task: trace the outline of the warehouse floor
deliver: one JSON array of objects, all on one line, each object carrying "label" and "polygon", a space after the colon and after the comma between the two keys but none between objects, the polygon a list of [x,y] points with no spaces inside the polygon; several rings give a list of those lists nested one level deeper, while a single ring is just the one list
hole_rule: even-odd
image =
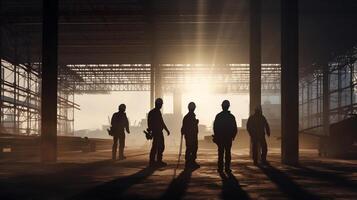
[{"label": "warehouse floor", "polygon": [[0,161],[0,199],[147,199],[292,199],[357,199],[357,160],[342,160],[319,158],[314,151],[302,151],[300,165],[294,167],[282,165],[277,151],[272,150],[269,155],[270,165],[262,166],[254,166],[249,158],[246,151],[233,151],[232,166],[233,173],[229,175],[219,175],[216,170],[216,152],[212,149],[200,149],[198,159],[202,167],[194,171],[184,171],[181,164],[177,169],[177,152],[168,150],[164,155],[164,160],[170,164],[166,167],[153,169],[147,167],[148,151],[137,149],[127,149],[127,160],[114,162],[110,160],[110,151],[102,151],[91,153],[84,153],[78,152],[59,155],[59,161],[55,164],[40,164],[36,158],[19,160],[14,158]]}]

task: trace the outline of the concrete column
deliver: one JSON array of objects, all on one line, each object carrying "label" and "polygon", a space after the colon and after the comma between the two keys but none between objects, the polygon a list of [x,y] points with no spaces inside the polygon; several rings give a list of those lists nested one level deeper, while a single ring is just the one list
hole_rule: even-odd
[{"label": "concrete column", "polygon": [[150,60],[151,66],[151,76],[150,91],[151,89],[150,96],[150,103],[152,108],[154,106],[154,102],[156,98],[160,97],[162,98],[161,76],[159,64],[158,60],[158,56],[157,27],[155,13],[155,0],[149,0],[145,2],[146,11],[148,23],[148,30],[149,36],[151,39],[150,43],[151,47],[151,53],[150,51],[151,57],[151,62]]},{"label": "concrete column", "polygon": [[298,0],[282,0],[282,16],[281,14],[282,22],[282,39],[281,56],[282,60],[281,62],[282,66],[281,77],[281,102],[282,142],[281,146],[282,160],[283,163],[293,165],[298,164],[299,156],[299,148],[298,131],[299,127],[298,116],[298,97],[299,93],[298,82],[298,20]]},{"label": "concrete column", "polygon": [[338,85],[337,94],[338,96],[337,105],[338,103],[337,108],[338,108],[337,111],[337,115],[338,121],[341,121],[342,119],[342,115],[341,117],[342,111],[342,107],[341,109],[342,105],[341,103],[342,99],[342,84],[341,69],[339,68],[337,69],[338,73]]},{"label": "concrete column", "polygon": [[155,95],[155,82],[154,69],[152,63],[151,65],[150,80],[150,108],[153,108],[154,107]]},{"label": "concrete column", "polygon": [[261,0],[251,0],[250,3],[250,94],[250,114],[253,114],[256,107],[261,105]]},{"label": "concrete column", "polygon": [[[2,43],[2,33],[3,19],[4,18],[0,17],[0,79],[2,82],[3,78],[3,73],[1,65],[2,53],[3,48]],[[2,84],[0,81],[0,132],[4,131],[3,130],[3,123],[2,118],[4,117],[3,114],[3,102],[2,97],[3,91]],[[2,1],[0,0],[0,16],[2,16]]]},{"label": "concrete column", "polygon": [[57,159],[57,84],[58,60],[57,56],[58,46],[58,0],[53,0],[49,1],[43,1],[43,16],[42,61],[41,105],[41,158],[42,162],[55,162]]},{"label": "concrete column", "polygon": [[327,63],[326,63],[323,69],[323,109],[323,131],[325,136],[327,136],[329,135],[330,117],[330,103],[329,84],[329,67]]},{"label": "concrete column", "polygon": [[[250,85],[249,83],[250,89],[249,93],[250,97],[250,102],[249,107],[250,115],[254,113],[255,108],[261,104],[261,0],[251,0],[250,3]],[[252,144],[250,144],[250,154],[252,157]]]}]

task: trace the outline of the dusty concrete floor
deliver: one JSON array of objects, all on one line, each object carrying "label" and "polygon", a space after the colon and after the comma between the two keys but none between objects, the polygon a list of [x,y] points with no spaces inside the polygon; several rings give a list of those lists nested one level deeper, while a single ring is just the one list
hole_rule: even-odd
[{"label": "dusty concrete floor", "polygon": [[214,149],[199,150],[198,161],[202,167],[192,172],[184,171],[181,166],[175,171],[177,160],[177,153],[173,151],[166,151],[164,157],[169,164],[166,168],[152,169],[146,167],[148,155],[146,150],[128,149],[127,154],[128,160],[114,162],[110,161],[110,151],[105,151],[90,153],[69,153],[60,156],[58,164],[39,164],[36,159],[16,160],[12,159],[0,160],[0,199],[133,199],[264,199],[357,199],[357,160],[343,160],[321,159],[311,152],[302,153],[300,167],[291,167],[282,165],[278,155],[274,153],[269,154],[270,165],[263,167],[254,166],[246,153],[234,151],[232,167],[233,171],[233,176],[220,176],[216,171],[216,153]]}]

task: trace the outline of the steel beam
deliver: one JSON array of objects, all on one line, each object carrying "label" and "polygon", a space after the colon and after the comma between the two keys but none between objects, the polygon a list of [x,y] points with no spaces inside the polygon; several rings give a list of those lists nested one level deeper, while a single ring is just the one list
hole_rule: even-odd
[{"label": "steel beam", "polygon": [[282,69],[281,76],[281,101],[282,141],[281,147],[282,161],[285,164],[293,165],[298,164],[299,157],[298,120],[299,120],[298,115],[298,99],[299,95],[298,84],[299,77],[298,76],[298,0],[282,0],[282,16],[281,14],[282,22],[282,48],[281,57],[282,61],[281,68]]},{"label": "steel beam", "polygon": [[42,62],[41,105],[41,158],[42,162],[56,162],[57,158],[57,98],[58,60],[57,56],[58,48],[58,0],[52,0],[50,1],[43,1],[43,25],[42,58]]}]

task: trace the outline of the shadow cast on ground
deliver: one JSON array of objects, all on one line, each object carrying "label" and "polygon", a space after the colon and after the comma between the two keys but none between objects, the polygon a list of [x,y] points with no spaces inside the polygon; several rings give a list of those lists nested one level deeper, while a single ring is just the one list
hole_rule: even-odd
[{"label": "shadow cast on ground", "polygon": [[315,200],[320,199],[322,198],[304,189],[296,183],[294,182],[290,176],[269,164],[265,164],[267,165],[260,165],[259,167],[264,174],[274,183],[275,183],[282,192],[286,194],[289,199],[298,200],[304,199]]},{"label": "shadow cast on ground", "polygon": [[145,179],[154,173],[154,171],[158,168],[149,167],[147,167],[129,176],[124,177],[113,180],[97,186],[93,188],[83,192],[80,194],[73,197],[72,199],[87,199],[85,200],[92,199],[122,199],[122,195],[127,189]]},{"label": "shadow cast on ground", "polygon": [[167,189],[161,197],[160,199],[165,200],[165,199],[176,200],[182,199],[185,194],[188,187],[189,182],[190,182],[193,170],[187,169],[186,169],[180,173],[177,177],[173,179]]},{"label": "shadow cast on ground", "polygon": [[223,173],[220,173],[220,176],[222,180],[222,191],[221,195],[222,199],[227,200],[234,200],[239,199],[246,200],[251,199],[246,191],[244,191],[235,176],[231,173],[230,173],[227,175]]}]

